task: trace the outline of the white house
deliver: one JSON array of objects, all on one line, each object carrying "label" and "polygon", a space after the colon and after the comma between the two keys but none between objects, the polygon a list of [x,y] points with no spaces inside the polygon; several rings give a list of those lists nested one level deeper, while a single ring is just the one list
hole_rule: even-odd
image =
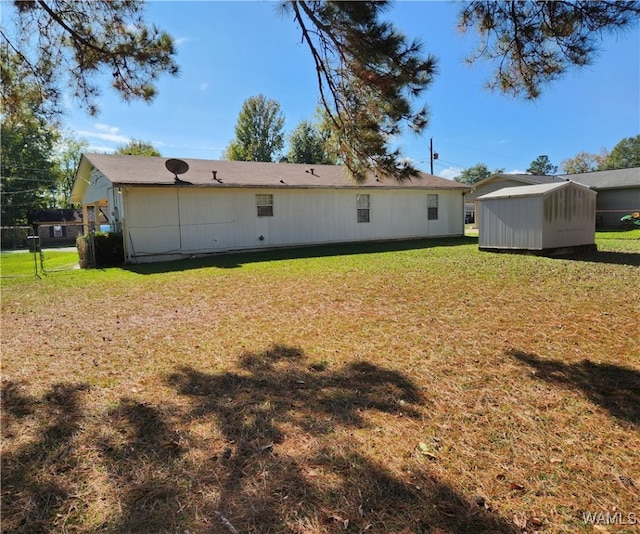
[{"label": "white house", "polygon": [[187,159],[188,171],[178,176],[166,168],[167,158],[121,155],[84,154],[79,165],[72,194],[72,202],[83,204],[85,225],[89,222],[89,209],[110,213],[110,227],[123,233],[126,262],[130,263],[179,259],[188,256],[251,249],[376,240],[412,239],[441,236],[460,236],[464,234],[464,194],[469,188],[465,185],[424,173],[417,178],[401,183],[391,179],[382,180],[372,176],[361,184],[350,181],[343,166],[226,161]]},{"label": "white house", "polygon": [[504,188],[478,197],[479,213],[479,246],[481,250],[515,250],[549,252],[561,249],[595,248],[595,210],[597,193],[585,186],[569,181],[563,182]]}]

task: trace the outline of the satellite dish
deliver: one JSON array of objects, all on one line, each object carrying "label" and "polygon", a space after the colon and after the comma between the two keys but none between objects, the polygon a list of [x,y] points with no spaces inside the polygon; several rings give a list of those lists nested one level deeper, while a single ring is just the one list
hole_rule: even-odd
[{"label": "satellite dish", "polygon": [[166,168],[175,175],[183,174],[187,172],[189,168],[188,164],[184,161],[179,159],[168,159],[165,163]]}]

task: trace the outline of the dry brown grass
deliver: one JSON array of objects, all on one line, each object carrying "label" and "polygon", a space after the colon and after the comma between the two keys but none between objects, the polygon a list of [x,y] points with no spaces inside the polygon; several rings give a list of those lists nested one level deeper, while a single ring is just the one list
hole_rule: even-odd
[{"label": "dry brown grass", "polygon": [[583,512],[609,512],[618,524],[598,527],[610,532],[634,532],[639,526],[619,524],[640,512],[640,372],[638,317],[638,242],[626,243],[620,254],[613,239],[598,254],[569,260],[479,253],[473,243],[462,240],[361,247],[352,255],[345,248],[309,250],[309,257],[287,257],[287,252],[171,265],[169,272],[133,271],[76,272],[4,284],[2,299],[3,398],[2,413],[2,532],[199,532],[284,533],[385,532],[403,533],[556,532],[594,531],[584,522]]}]

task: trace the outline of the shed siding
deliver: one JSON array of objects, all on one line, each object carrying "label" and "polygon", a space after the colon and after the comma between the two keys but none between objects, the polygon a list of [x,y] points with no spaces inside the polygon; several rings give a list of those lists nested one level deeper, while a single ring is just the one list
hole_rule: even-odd
[{"label": "shed siding", "polygon": [[479,247],[484,248],[497,248],[539,250],[542,246],[542,213],[538,207],[540,197],[523,197],[521,198],[499,199],[488,199],[480,202],[479,210],[481,226],[479,234]]},{"label": "shed siding", "polygon": [[[413,191],[341,189],[268,189],[230,188],[220,189],[188,188],[130,187],[125,190],[125,233],[128,259],[148,257],[155,260],[162,256],[264,248],[272,246],[289,246],[337,242],[414,238],[433,236],[462,235],[464,231],[462,195],[460,191],[434,190]],[[255,193],[273,194],[273,217],[257,217]],[[356,194],[370,194],[370,223],[357,223]],[[438,194],[438,220],[427,220],[427,194]]]},{"label": "shed siding", "polygon": [[552,192],[549,196],[541,197],[544,216],[542,231],[543,239],[541,248],[546,249],[594,244],[595,238],[595,193],[577,187],[569,187]]}]

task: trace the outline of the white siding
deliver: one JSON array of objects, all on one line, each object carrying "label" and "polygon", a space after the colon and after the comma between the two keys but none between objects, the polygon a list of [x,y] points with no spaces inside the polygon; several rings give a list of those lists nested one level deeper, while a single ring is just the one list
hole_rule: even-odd
[{"label": "white siding", "polygon": [[[128,259],[158,259],[179,254],[194,254],[235,250],[325,243],[463,235],[463,194],[459,191],[433,190],[416,191],[341,189],[323,189],[185,188],[132,187],[125,189],[125,234]],[[273,217],[257,217],[255,193],[273,194]],[[370,194],[370,223],[357,223],[356,194]],[[438,220],[427,220],[427,196],[438,193]]]},{"label": "white siding", "polygon": [[90,184],[88,184],[83,198],[81,203],[88,204],[101,201],[107,197],[108,191],[113,185],[106,176],[96,169],[93,169],[90,174]]}]

